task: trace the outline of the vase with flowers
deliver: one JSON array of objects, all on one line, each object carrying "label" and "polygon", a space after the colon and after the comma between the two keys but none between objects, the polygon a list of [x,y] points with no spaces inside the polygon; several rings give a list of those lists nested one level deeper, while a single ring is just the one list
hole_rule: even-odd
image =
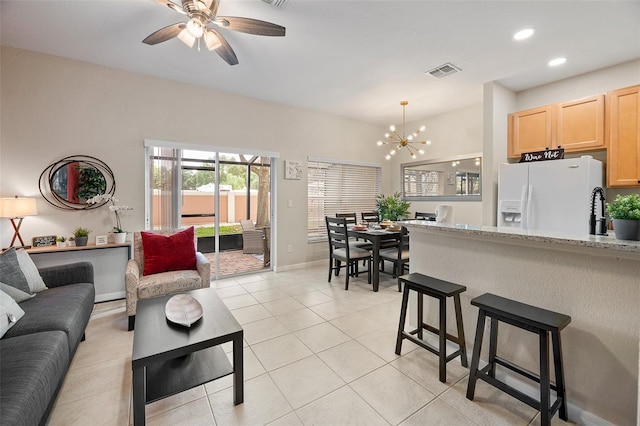
[{"label": "vase with flowers", "polygon": [[125,205],[117,205],[118,200],[109,194],[100,194],[87,200],[87,204],[92,204],[101,203],[105,201],[109,201],[112,204],[109,206],[109,210],[114,212],[116,220],[116,224],[113,228],[112,231],[114,238],[114,242],[120,244],[125,242],[126,238],[127,232],[122,229],[122,226],[119,212],[123,211],[134,210],[130,207]]}]

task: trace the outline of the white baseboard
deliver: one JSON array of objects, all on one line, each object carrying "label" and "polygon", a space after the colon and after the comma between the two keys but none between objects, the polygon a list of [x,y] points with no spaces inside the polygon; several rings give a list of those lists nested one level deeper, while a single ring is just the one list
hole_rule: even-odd
[{"label": "white baseboard", "polygon": [[123,290],[122,292],[118,292],[101,294],[96,294],[95,298],[94,303],[109,301],[113,300],[124,299],[126,295],[126,294]]},{"label": "white baseboard", "polygon": [[311,266],[315,266],[325,264],[329,261],[325,258],[324,260],[320,260],[291,265],[278,266],[274,266],[274,272],[283,272],[287,271],[303,269],[307,268]]}]

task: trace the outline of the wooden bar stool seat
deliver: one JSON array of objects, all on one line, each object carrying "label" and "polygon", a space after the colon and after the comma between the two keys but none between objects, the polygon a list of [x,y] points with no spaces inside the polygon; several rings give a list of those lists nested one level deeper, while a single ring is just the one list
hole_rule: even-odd
[{"label": "wooden bar stool seat", "polygon": [[[466,287],[441,280],[418,273],[412,273],[398,278],[399,284],[404,284],[404,290],[395,353],[400,356],[403,339],[407,339],[429,351],[439,356],[439,380],[444,383],[446,379],[446,363],[460,355],[462,367],[467,367],[467,358],[460,299],[460,293],[466,291]],[[439,328],[434,327],[425,323],[423,317],[423,294],[439,300]],[[411,290],[416,291],[418,296],[417,329],[408,332],[404,330],[406,318],[409,294]],[[453,297],[456,319],[458,337],[446,333],[446,302],[448,297]],[[422,340],[425,329],[439,336],[439,348],[435,348]],[[448,356],[446,354],[446,339],[458,344],[459,349]]]},{"label": "wooden bar stool seat", "polygon": [[[466,398],[473,400],[477,378],[483,380],[541,412],[541,425],[549,425],[554,414],[559,410],[559,417],[564,420],[568,420],[560,331],[572,321],[569,316],[522,303],[492,294],[486,293],[472,300],[471,304],[479,307],[479,312]],[[540,370],[539,376],[497,355],[497,338],[499,321],[504,322],[539,335],[539,348]],[[540,387],[540,397],[539,401],[495,378],[496,365],[500,365],[538,383]],[[486,316],[491,318],[488,366],[478,369]],[[551,383],[549,376],[549,333],[553,346],[553,355],[556,383]],[[550,389],[556,390],[556,401],[550,405]]]}]

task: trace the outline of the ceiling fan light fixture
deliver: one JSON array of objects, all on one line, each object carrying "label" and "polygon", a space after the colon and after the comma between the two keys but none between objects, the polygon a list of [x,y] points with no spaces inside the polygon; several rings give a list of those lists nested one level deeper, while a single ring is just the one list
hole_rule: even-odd
[{"label": "ceiling fan light fixture", "polygon": [[191,48],[194,46],[196,38],[189,33],[186,28],[180,32],[177,37],[185,44],[189,47]]},{"label": "ceiling fan light fixture", "polygon": [[193,18],[188,21],[186,28],[190,35],[191,35],[196,38],[197,38],[201,37],[204,33],[204,28],[202,22],[197,18]]},{"label": "ceiling fan light fixture", "polygon": [[219,39],[214,32],[209,30],[209,31],[205,32],[204,34],[204,38],[207,48],[211,51],[216,49],[222,45],[222,44]]}]

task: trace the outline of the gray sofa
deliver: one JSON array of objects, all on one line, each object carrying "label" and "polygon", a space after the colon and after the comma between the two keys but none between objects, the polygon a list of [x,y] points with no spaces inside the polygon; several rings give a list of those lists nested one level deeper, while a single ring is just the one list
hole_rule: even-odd
[{"label": "gray sofa", "polygon": [[75,352],[83,336],[93,308],[95,294],[92,263],[86,262],[38,269],[48,289],[40,292],[34,297],[18,304],[26,313],[0,340],[0,424],[5,425],[28,425],[45,424]]}]

